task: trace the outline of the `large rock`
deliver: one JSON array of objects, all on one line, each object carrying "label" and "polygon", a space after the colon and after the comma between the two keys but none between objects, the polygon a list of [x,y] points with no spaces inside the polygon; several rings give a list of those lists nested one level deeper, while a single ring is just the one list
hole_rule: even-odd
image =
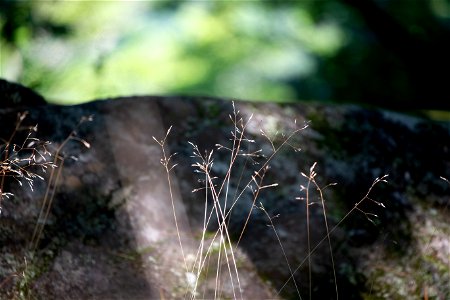
[{"label": "large rock", "polygon": [[[284,105],[236,102],[234,111],[231,101],[204,98],[132,97],[93,102],[76,106],[29,106],[25,125],[38,125],[37,138],[52,142],[53,153],[84,116],[93,116],[93,121],[84,123],[76,130],[76,136],[90,143],[90,149],[74,138],[60,151],[65,163],[58,161],[61,174],[56,186],[48,170],[45,182],[36,182],[34,192],[12,181],[4,186],[16,196],[2,200],[0,244],[1,249],[0,276],[2,297],[13,298],[21,294],[41,299],[155,299],[183,298],[192,286],[196,273],[184,265],[191,266],[197,253],[204,224],[205,191],[202,187],[204,175],[194,172],[192,165],[198,161],[189,142],[198,146],[199,154],[214,148],[212,170],[218,190],[229,169],[232,134],[239,135],[233,124],[234,112],[239,111],[236,124],[238,128],[251,118],[240,146],[242,151],[234,163],[229,184],[222,188],[220,202],[223,207],[227,193],[227,223],[231,238],[242,291],[238,290],[236,276],[231,263],[231,277],[218,238],[211,248],[211,257],[200,278],[197,298],[229,297],[241,297],[245,299],[299,298],[296,288],[304,299],[311,293],[314,299],[331,299],[336,297],[335,271],[339,296],[343,299],[425,297],[448,298],[450,235],[448,204],[449,184],[439,177],[450,178],[450,124],[397,113],[351,106],[338,106],[303,103]],[[47,184],[55,191],[48,218],[37,223],[46,225],[35,252],[29,245],[44,198]],[[323,188],[329,231],[337,225],[330,236],[333,252],[331,257],[319,194],[311,185],[309,193],[308,219],[304,190],[309,181],[301,173],[308,175],[315,161],[315,181]],[[6,140],[13,130],[19,108],[1,110],[1,137]],[[160,162],[162,150],[153,137],[160,141],[172,125],[164,150],[173,153],[170,190],[164,166]],[[259,191],[257,200],[253,203],[256,184],[250,178],[269,159],[269,167],[261,185],[279,184]],[[211,242],[218,229],[217,217],[213,213],[204,244]],[[389,173],[388,183],[381,182],[375,185],[367,198],[355,210],[355,204],[365,196],[374,180]],[[271,158],[272,153],[293,132],[309,122],[309,127],[299,131]],[[171,199],[174,205],[185,259],[180,248]],[[260,150],[264,157],[245,155]],[[295,284],[288,278],[295,271]],[[221,263],[217,266],[218,253],[222,253]],[[220,284],[216,285],[215,274],[219,274]],[[308,248],[314,251],[308,260]],[[24,138],[19,132],[16,142]],[[244,187],[250,182],[253,190]],[[214,205],[209,197],[208,208]],[[242,240],[237,244],[244,226]],[[335,181],[338,185],[325,187]]]}]

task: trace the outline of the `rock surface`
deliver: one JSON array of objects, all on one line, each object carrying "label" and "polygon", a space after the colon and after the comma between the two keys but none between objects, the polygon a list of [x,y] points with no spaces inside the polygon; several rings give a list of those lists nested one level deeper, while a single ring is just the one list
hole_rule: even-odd
[{"label": "rock surface", "polygon": [[[228,171],[232,138],[234,114],[237,128],[246,123],[241,155],[236,160],[228,187],[228,227],[233,242],[243,299],[285,299],[307,298],[311,291],[313,299],[336,299],[336,286],[332,267],[334,262],[339,297],[343,299],[395,299],[433,297],[444,300],[450,296],[450,265],[449,184],[439,177],[450,178],[450,123],[433,121],[397,113],[354,106],[338,106],[315,104],[260,104],[238,101],[233,111],[232,102],[217,99],[164,97],[131,97],[98,101],[76,106],[29,106],[25,125],[38,125],[37,137],[52,142],[51,151],[55,152],[83,116],[93,116],[93,121],[81,124],[76,135],[90,144],[89,149],[73,138],[60,152],[64,160],[59,181],[53,182],[48,171],[43,182],[36,182],[34,192],[13,182],[4,185],[15,197],[2,200],[0,244],[1,249],[0,270],[1,298],[12,299],[23,297],[42,299],[181,299],[192,288],[194,272],[186,270],[175,225],[170,192],[174,203],[186,264],[192,265],[202,235],[205,197],[203,189],[193,194],[193,189],[202,188],[203,175],[194,172],[192,165],[196,162],[190,142],[198,146],[200,155],[214,148],[212,171],[218,184]],[[231,278],[223,256],[219,268],[216,262],[221,245],[216,241],[211,248],[212,256],[199,281],[197,298],[231,298],[241,296],[234,273]],[[28,246],[49,184],[56,190],[39,245],[34,253]],[[315,162],[315,180],[322,189],[326,205],[328,231],[338,225],[330,236],[333,253],[331,257],[326,235],[327,231],[318,191],[311,186],[309,190],[311,205],[307,206],[301,186],[307,187],[311,168]],[[0,110],[1,122],[0,137],[6,140],[13,130],[19,107]],[[165,149],[174,155],[170,163],[178,165],[170,172],[171,190],[168,185],[166,172],[160,162],[162,150],[152,137],[162,140],[171,125]],[[255,192],[256,184],[250,178],[269,159],[269,167],[261,185],[279,184],[261,190],[256,201],[250,188],[244,188],[249,181]],[[388,184],[381,182],[375,185],[367,198],[355,209],[355,204],[365,196],[375,179],[389,173]],[[210,243],[217,228],[217,218],[212,216],[205,242]],[[306,124],[307,128],[299,131],[271,158],[272,153],[293,132]],[[316,248],[308,261],[308,223],[311,249]],[[264,157],[249,156],[260,148]],[[245,226],[245,233],[236,248],[240,233]],[[295,284],[288,278],[295,269]],[[220,274],[220,285],[216,286],[216,274]],[[242,192],[232,210],[231,203]],[[24,136],[18,133],[16,144]],[[251,209],[249,223],[244,225]],[[220,200],[224,206],[224,191]],[[352,213],[340,222],[351,209]]]}]

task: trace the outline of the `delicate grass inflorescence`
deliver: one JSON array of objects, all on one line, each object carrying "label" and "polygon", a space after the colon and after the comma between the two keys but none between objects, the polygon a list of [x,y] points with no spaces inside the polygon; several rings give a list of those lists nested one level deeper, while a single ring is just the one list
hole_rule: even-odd
[{"label": "delicate grass inflorescence", "polygon": [[[24,112],[17,115],[17,120],[13,131],[7,140],[2,139],[0,163],[0,212],[1,214],[2,201],[14,195],[4,189],[7,177],[13,179],[22,186],[24,181],[33,190],[34,179],[45,180],[39,173],[45,173],[49,168],[53,170],[56,166],[52,161],[48,161],[52,154],[49,150],[50,142],[40,140],[34,136],[37,130],[37,125],[33,126],[23,126],[23,122],[28,113]],[[26,131],[26,135],[21,143],[15,143],[15,138],[18,133]]]},{"label": "delicate grass inflorescence", "polygon": [[[44,181],[48,170],[50,174],[39,214],[23,260],[23,264],[13,273],[6,277],[0,284],[0,289],[16,277],[18,278],[17,283],[17,292],[20,299],[28,299],[32,296],[29,287],[29,282],[37,275],[34,269],[34,255],[38,247],[48,217],[51,209],[54,197],[60,178],[64,163],[64,157],[61,153],[66,144],[72,140],[79,142],[89,149],[90,144],[83,139],[77,136],[77,130],[84,123],[92,120],[92,116],[82,117],[77,125],[61,144],[55,149],[51,142],[42,140],[36,137],[36,133],[39,125],[29,126],[22,125],[28,114],[28,112],[18,113],[16,123],[13,130],[8,139],[2,139],[0,159],[0,219],[1,215],[2,201],[10,198],[15,195],[5,190],[5,186],[10,183],[6,179],[11,179],[15,181],[22,187],[25,182],[33,192],[34,182],[36,179]],[[22,141],[18,144],[16,140]]]},{"label": "delicate grass inflorescence", "polygon": [[[203,193],[204,202],[203,225],[202,232],[194,262],[188,265],[185,252],[179,230],[174,206],[174,220],[180,246],[180,250],[185,262],[185,268],[186,274],[195,274],[195,279],[190,286],[189,298],[194,299],[201,296],[200,290],[201,280],[209,270],[214,252],[216,257],[214,299],[219,299],[223,297],[221,271],[223,264],[227,270],[233,299],[243,299],[243,294],[236,255],[238,246],[245,237],[245,233],[255,209],[263,212],[269,222],[268,226],[272,229],[284,258],[290,275],[286,282],[280,287],[274,296],[278,296],[292,279],[298,298],[302,299],[301,294],[312,296],[311,256],[318,248],[322,244],[327,241],[329,249],[335,288],[336,299],[339,298],[337,278],[332,246],[331,236],[336,229],[356,210],[363,213],[369,221],[376,216],[359,208],[362,202],[371,201],[384,208],[383,204],[370,198],[371,190],[380,182],[386,182],[387,175],[377,178],[369,189],[366,195],[331,228],[328,221],[324,196],[322,190],[330,185],[321,188],[316,180],[315,163],[311,167],[308,174],[299,172],[307,181],[307,186],[300,185],[300,191],[306,195],[296,198],[305,202],[306,210],[307,251],[306,257],[294,268],[286,253],[273,220],[280,215],[272,216],[258,199],[262,190],[276,187],[280,184],[275,182],[265,183],[271,162],[283,148],[290,147],[296,152],[300,149],[293,145],[293,138],[308,127],[308,122],[300,126],[294,121],[295,128],[288,134],[270,133],[260,128],[260,136],[267,141],[270,146],[270,151],[260,149],[254,150],[248,145],[256,145],[255,140],[251,138],[247,131],[253,115],[244,120],[233,101],[233,111],[229,116],[233,126],[231,132],[229,145],[216,144],[216,149],[202,152],[196,144],[189,142],[193,150],[192,157],[196,160],[192,165],[193,171],[202,177],[198,181],[203,185],[192,190],[197,193]],[[326,234],[316,245],[311,245],[309,211],[310,205],[317,205],[321,206]],[[252,196],[251,204],[237,238],[230,232],[230,221],[239,201],[243,198],[244,194],[250,192]],[[161,162],[166,171],[169,188],[171,192],[171,173],[177,165],[170,162],[175,154],[167,154],[166,143],[172,128],[171,126],[162,140],[153,137],[162,149],[163,155]],[[301,288],[293,275],[308,261],[309,274],[308,283],[309,292],[301,292]],[[221,175],[213,169],[217,151],[225,151],[229,154],[226,171]],[[217,223],[213,233],[208,234],[213,222]],[[312,188],[317,192],[317,199],[311,195]],[[248,179],[246,176],[245,167],[250,169]],[[238,165],[238,159],[245,159],[244,163]],[[172,206],[174,202],[173,195],[170,191]],[[236,183],[231,187],[232,178]]]}]

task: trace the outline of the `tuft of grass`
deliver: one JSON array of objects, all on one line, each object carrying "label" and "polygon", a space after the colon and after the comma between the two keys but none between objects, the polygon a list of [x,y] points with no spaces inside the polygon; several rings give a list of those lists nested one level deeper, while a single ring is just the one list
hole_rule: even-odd
[{"label": "tuft of grass", "polygon": [[[13,194],[5,190],[6,179],[9,178],[17,181],[21,187],[24,182],[33,190],[33,184],[35,179],[44,180],[43,174],[49,169],[53,169],[57,166],[51,161],[48,161],[52,154],[49,150],[50,142],[41,140],[35,137],[37,130],[37,125],[33,126],[24,126],[23,122],[29,112],[22,113],[18,113],[16,123],[14,128],[8,139],[1,139],[2,143],[0,146],[1,151],[0,158],[0,215],[1,213],[3,200],[10,198]],[[19,143],[15,143],[15,137],[21,132],[26,132],[25,138]]]},{"label": "tuft of grass", "polygon": [[[251,150],[256,141],[247,136],[247,129],[252,119],[252,114],[245,121],[233,103],[233,112],[229,116],[233,126],[231,133],[229,145],[216,144],[216,149],[202,152],[196,144],[189,142],[193,150],[192,157],[197,161],[192,164],[193,171],[201,176],[201,187],[192,190],[197,193],[203,193],[204,203],[203,224],[202,233],[194,261],[189,267],[186,262],[186,254],[183,247],[174,206],[174,220],[180,246],[180,250],[185,262],[185,268],[186,274],[195,274],[195,281],[190,290],[189,298],[194,299],[200,296],[200,280],[206,277],[211,265],[215,260],[215,280],[214,299],[222,298],[223,277],[221,278],[221,268],[225,267],[228,274],[233,299],[242,299],[243,295],[236,256],[236,249],[244,237],[254,209],[259,209],[265,214],[276,237],[287,266],[290,276],[277,292],[277,297],[292,279],[299,300],[302,298],[300,288],[293,276],[307,260],[309,267],[309,295],[311,300],[312,293],[311,257],[321,244],[327,240],[329,249],[335,287],[336,299],[339,299],[338,286],[331,237],[333,233],[353,212],[358,211],[364,214],[370,222],[376,216],[359,208],[363,202],[369,201],[384,207],[383,203],[376,201],[369,196],[375,185],[381,182],[386,182],[387,175],[377,178],[369,189],[367,193],[336,225],[331,228],[328,222],[325,201],[322,190],[334,183],[321,188],[316,180],[315,164],[309,169],[309,174],[301,173],[307,180],[307,186],[300,186],[300,191],[306,195],[296,199],[305,200],[307,227],[308,253],[303,261],[295,268],[291,266],[273,220],[279,216],[270,216],[261,202],[256,204],[262,190],[277,187],[278,183],[265,183],[266,175],[270,168],[270,164],[277,154],[285,147],[290,147],[297,152],[299,148],[293,145],[293,137],[299,134],[308,127],[308,122],[300,126],[294,121],[295,128],[288,134],[271,134],[260,129],[261,137],[269,142],[270,148],[269,154],[264,154],[262,149]],[[252,203],[236,241],[232,240],[229,226],[232,214],[239,200],[250,190],[252,197]],[[316,204],[321,205],[326,234],[316,245],[312,246],[309,227],[310,217],[309,207]],[[166,143],[172,127],[171,126],[162,140],[153,137],[162,149],[163,155],[161,162],[166,170],[169,192],[172,186],[170,175],[177,164],[171,164],[171,160],[175,154],[169,155],[166,148]],[[214,168],[217,151],[225,151],[228,155],[228,167],[222,176]],[[211,222],[216,222],[216,231],[212,234],[207,234]],[[232,177],[237,183],[236,191],[231,195],[231,181]],[[311,193],[313,187],[318,194],[318,201],[313,201]],[[240,158],[246,160],[243,167],[237,163]],[[173,196],[170,191],[172,206],[174,202]],[[250,168],[250,172],[244,172],[244,168]],[[251,174],[246,178],[247,173]]]},{"label": "tuft of grass", "polygon": [[[82,117],[78,124],[62,143],[53,152],[51,142],[41,140],[35,136],[38,129],[38,125],[30,126],[23,125],[28,112],[18,113],[16,123],[8,139],[1,139],[0,170],[0,218],[2,209],[2,202],[15,195],[5,190],[7,179],[11,179],[15,181],[22,187],[25,182],[33,192],[34,182],[36,179],[44,181],[44,177],[50,169],[49,179],[36,224],[26,252],[23,260],[23,264],[18,267],[15,272],[7,276],[0,283],[0,289],[15,278],[17,278],[17,282],[16,286],[19,299],[29,299],[32,297],[29,285],[31,280],[37,275],[32,260],[37,249],[50,211],[55,193],[60,177],[64,162],[64,158],[61,154],[62,150],[69,141],[73,140],[81,143],[88,148],[90,147],[89,143],[77,136],[77,131],[82,124],[92,120],[92,116],[86,117]],[[24,131],[25,136],[19,143],[15,142]]]}]

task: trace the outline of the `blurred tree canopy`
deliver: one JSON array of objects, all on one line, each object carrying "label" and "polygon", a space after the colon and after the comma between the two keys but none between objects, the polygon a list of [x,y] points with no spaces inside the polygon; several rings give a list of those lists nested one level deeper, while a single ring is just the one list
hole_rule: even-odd
[{"label": "blurred tree canopy", "polygon": [[84,102],[96,98],[143,94],[166,95],[204,95],[262,101],[289,101],[304,100],[363,103],[397,109],[450,109],[448,71],[450,67],[450,0],[410,0],[244,1],[134,1],[0,1],[1,55],[0,76],[34,88],[55,103],[68,104]]}]

